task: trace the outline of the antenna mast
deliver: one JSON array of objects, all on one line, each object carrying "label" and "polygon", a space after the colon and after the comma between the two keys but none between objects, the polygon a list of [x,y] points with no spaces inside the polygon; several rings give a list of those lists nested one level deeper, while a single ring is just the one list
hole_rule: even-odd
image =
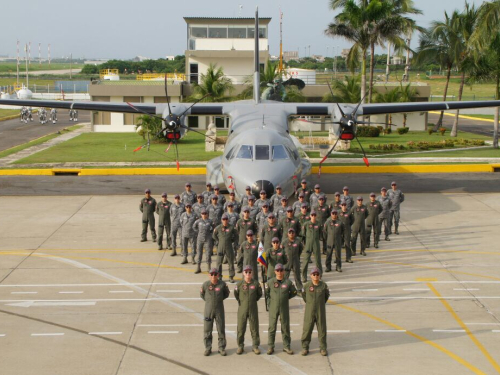
[{"label": "antenna mast", "polygon": [[283,65],[283,56],[282,37],[282,24],[283,14],[280,7],[280,55],[278,71],[280,76],[280,78],[282,78],[284,70]]},{"label": "antenna mast", "polygon": [[259,44],[259,25],[258,6],[255,13],[255,19],[254,42],[255,40],[254,62],[255,64],[254,69],[253,94],[255,103],[258,104],[260,101],[260,60],[259,55],[260,57]]},{"label": "antenna mast", "polygon": [[17,76],[16,74],[17,80],[17,85],[19,85],[19,69],[20,61],[19,44],[19,40],[17,40],[17,71]]}]

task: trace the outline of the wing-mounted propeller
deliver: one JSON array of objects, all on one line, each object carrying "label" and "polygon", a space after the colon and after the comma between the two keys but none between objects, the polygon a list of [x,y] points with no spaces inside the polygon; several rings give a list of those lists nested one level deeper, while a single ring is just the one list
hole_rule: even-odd
[{"label": "wing-mounted propeller", "polygon": [[[191,108],[211,94],[207,94],[199,99],[181,113],[174,113],[171,108],[168,93],[167,75],[165,75],[165,92],[168,109],[168,113],[164,117],[157,115],[153,115],[136,107],[132,104],[127,102],[128,105],[137,112],[163,121],[162,128],[155,136],[157,138],[163,135],[166,139],[172,141],[164,152],[168,152],[173,141],[175,146],[177,170],[180,169],[178,146],[178,141],[182,138],[183,132],[192,131],[210,139],[215,142],[213,138],[195,129],[187,127],[184,123],[187,114],[191,109]],[[148,151],[150,151],[150,132],[148,129],[148,138],[147,143],[135,149],[134,152],[135,152],[147,147]]]}]

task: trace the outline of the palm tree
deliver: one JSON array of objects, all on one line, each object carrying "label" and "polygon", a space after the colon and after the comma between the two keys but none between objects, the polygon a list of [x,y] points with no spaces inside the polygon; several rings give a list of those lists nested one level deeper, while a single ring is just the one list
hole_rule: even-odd
[{"label": "palm tree", "polygon": [[[261,70],[260,75],[260,92],[262,93],[263,90],[268,87],[268,84],[273,84],[280,76],[278,69],[279,61],[273,62],[268,60],[265,66],[264,70]],[[253,75],[247,76],[244,82],[246,87],[239,96],[242,99],[250,99],[253,95]]]},{"label": "palm tree", "polygon": [[[438,21],[434,21],[431,26],[422,33],[420,39],[420,43],[416,60],[418,64],[427,61],[438,61],[442,67],[446,68],[447,76],[443,97],[443,101],[446,101],[451,72],[453,66],[458,60],[458,55],[457,41],[459,38],[456,28],[458,13],[449,18],[447,11],[445,12],[445,18],[444,22]],[[436,131],[442,124],[444,111],[442,111],[434,129]]]},{"label": "palm tree", "polygon": [[330,93],[325,94],[323,97],[323,102],[346,103],[355,103],[359,102],[360,98],[361,91],[361,87],[360,83],[361,79],[360,74],[355,76],[345,76],[345,80],[336,79],[332,80],[331,85],[333,95]]},{"label": "palm tree", "polygon": [[[401,82],[399,90],[399,102],[414,102],[417,97],[417,90],[409,84],[404,86],[403,86]],[[407,115],[407,113],[403,113],[403,127],[406,127]]]},{"label": "palm tree", "polygon": [[211,64],[207,70],[206,74],[201,74],[200,77],[201,83],[193,83],[194,94],[187,100],[189,101],[198,100],[207,95],[209,95],[202,101],[207,102],[223,102],[228,101],[231,99],[229,95],[234,89],[231,79],[225,76],[222,67],[217,68],[217,64]]},{"label": "palm tree", "polygon": [[136,126],[136,130],[140,129],[139,133],[143,138],[145,140],[148,133],[156,140],[161,139],[165,138],[158,138],[157,134],[159,133],[162,128],[162,120],[156,117],[153,117],[149,115],[142,115],[138,117],[138,122]]},{"label": "palm tree", "polygon": [[[376,93],[375,100],[376,103],[395,103],[400,102],[401,95],[401,91],[399,87],[394,88],[390,90],[386,85],[385,87],[385,92],[383,93],[379,93],[381,92]],[[392,125],[392,116],[393,115],[390,114],[386,115],[386,124],[385,129],[387,130],[388,127]]]}]

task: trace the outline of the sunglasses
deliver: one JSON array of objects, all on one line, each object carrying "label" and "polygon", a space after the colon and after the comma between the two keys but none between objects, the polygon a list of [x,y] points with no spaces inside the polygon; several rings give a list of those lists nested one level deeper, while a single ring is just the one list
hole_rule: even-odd
[{"label": "sunglasses", "polygon": [[279,270],[274,270],[277,272],[283,272],[285,271],[281,269]]},{"label": "sunglasses", "polygon": [[312,214],[309,216],[316,216],[316,214]]},{"label": "sunglasses", "polygon": [[319,273],[313,273],[312,276],[319,276]]},{"label": "sunglasses", "polygon": [[219,274],[215,273],[211,273],[210,276],[216,276]]},{"label": "sunglasses", "polygon": [[278,241],[272,241],[273,244],[277,244],[280,242]]},{"label": "sunglasses", "polygon": [[229,219],[226,218],[222,219],[222,221],[229,221],[227,220]]},{"label": "sunglasses", "polygon": [[248,273],[246,274],[251,273],[252,273],[252,271],[244,271],[244,273]]}]

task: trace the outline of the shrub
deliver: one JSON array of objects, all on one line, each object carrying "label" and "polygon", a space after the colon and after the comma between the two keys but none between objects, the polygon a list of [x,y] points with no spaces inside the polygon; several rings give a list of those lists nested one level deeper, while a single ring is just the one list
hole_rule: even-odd
[{"label": "shrub", "polygon": [[392,133],[392,128],[389,126],[385,131],[384,129],[384,134],[385,134],[387,135]]},{"label": "shrub", "polygon": [[358,126],[356,135],[359,137],[377,137],[380,135],[380,131],[377,127],[373,126]]},{"label": "shrub", "polygon": [[432,135],[434,131],[431,127],[429,130],[428,128],[428,134],[431,135]]},{"label": "shrub", "polygon": [[379,125],[378,127],[377,125],[377,129],[379,130],[379,133],[384,133],[384,127]]},{"label": "shrub", "polygon": [[407,148],[403,145],[399,144],[370,144],[369,147],[369,149],[378,150],[382,150],[386,151],[391,150],[404,150]]},{"label": "shrub", "polygon": [[397,130],[398,134],[402,135],[408,133],[409,129],[410,128],[404,127],[399,127],[401,128],[397,128]]},{"label": "shrub", "polygon": [[442,127],[440,129],[439,127],[439,132],[440,132],[443,137],[444,135],[447,130],[446,128]]}]

